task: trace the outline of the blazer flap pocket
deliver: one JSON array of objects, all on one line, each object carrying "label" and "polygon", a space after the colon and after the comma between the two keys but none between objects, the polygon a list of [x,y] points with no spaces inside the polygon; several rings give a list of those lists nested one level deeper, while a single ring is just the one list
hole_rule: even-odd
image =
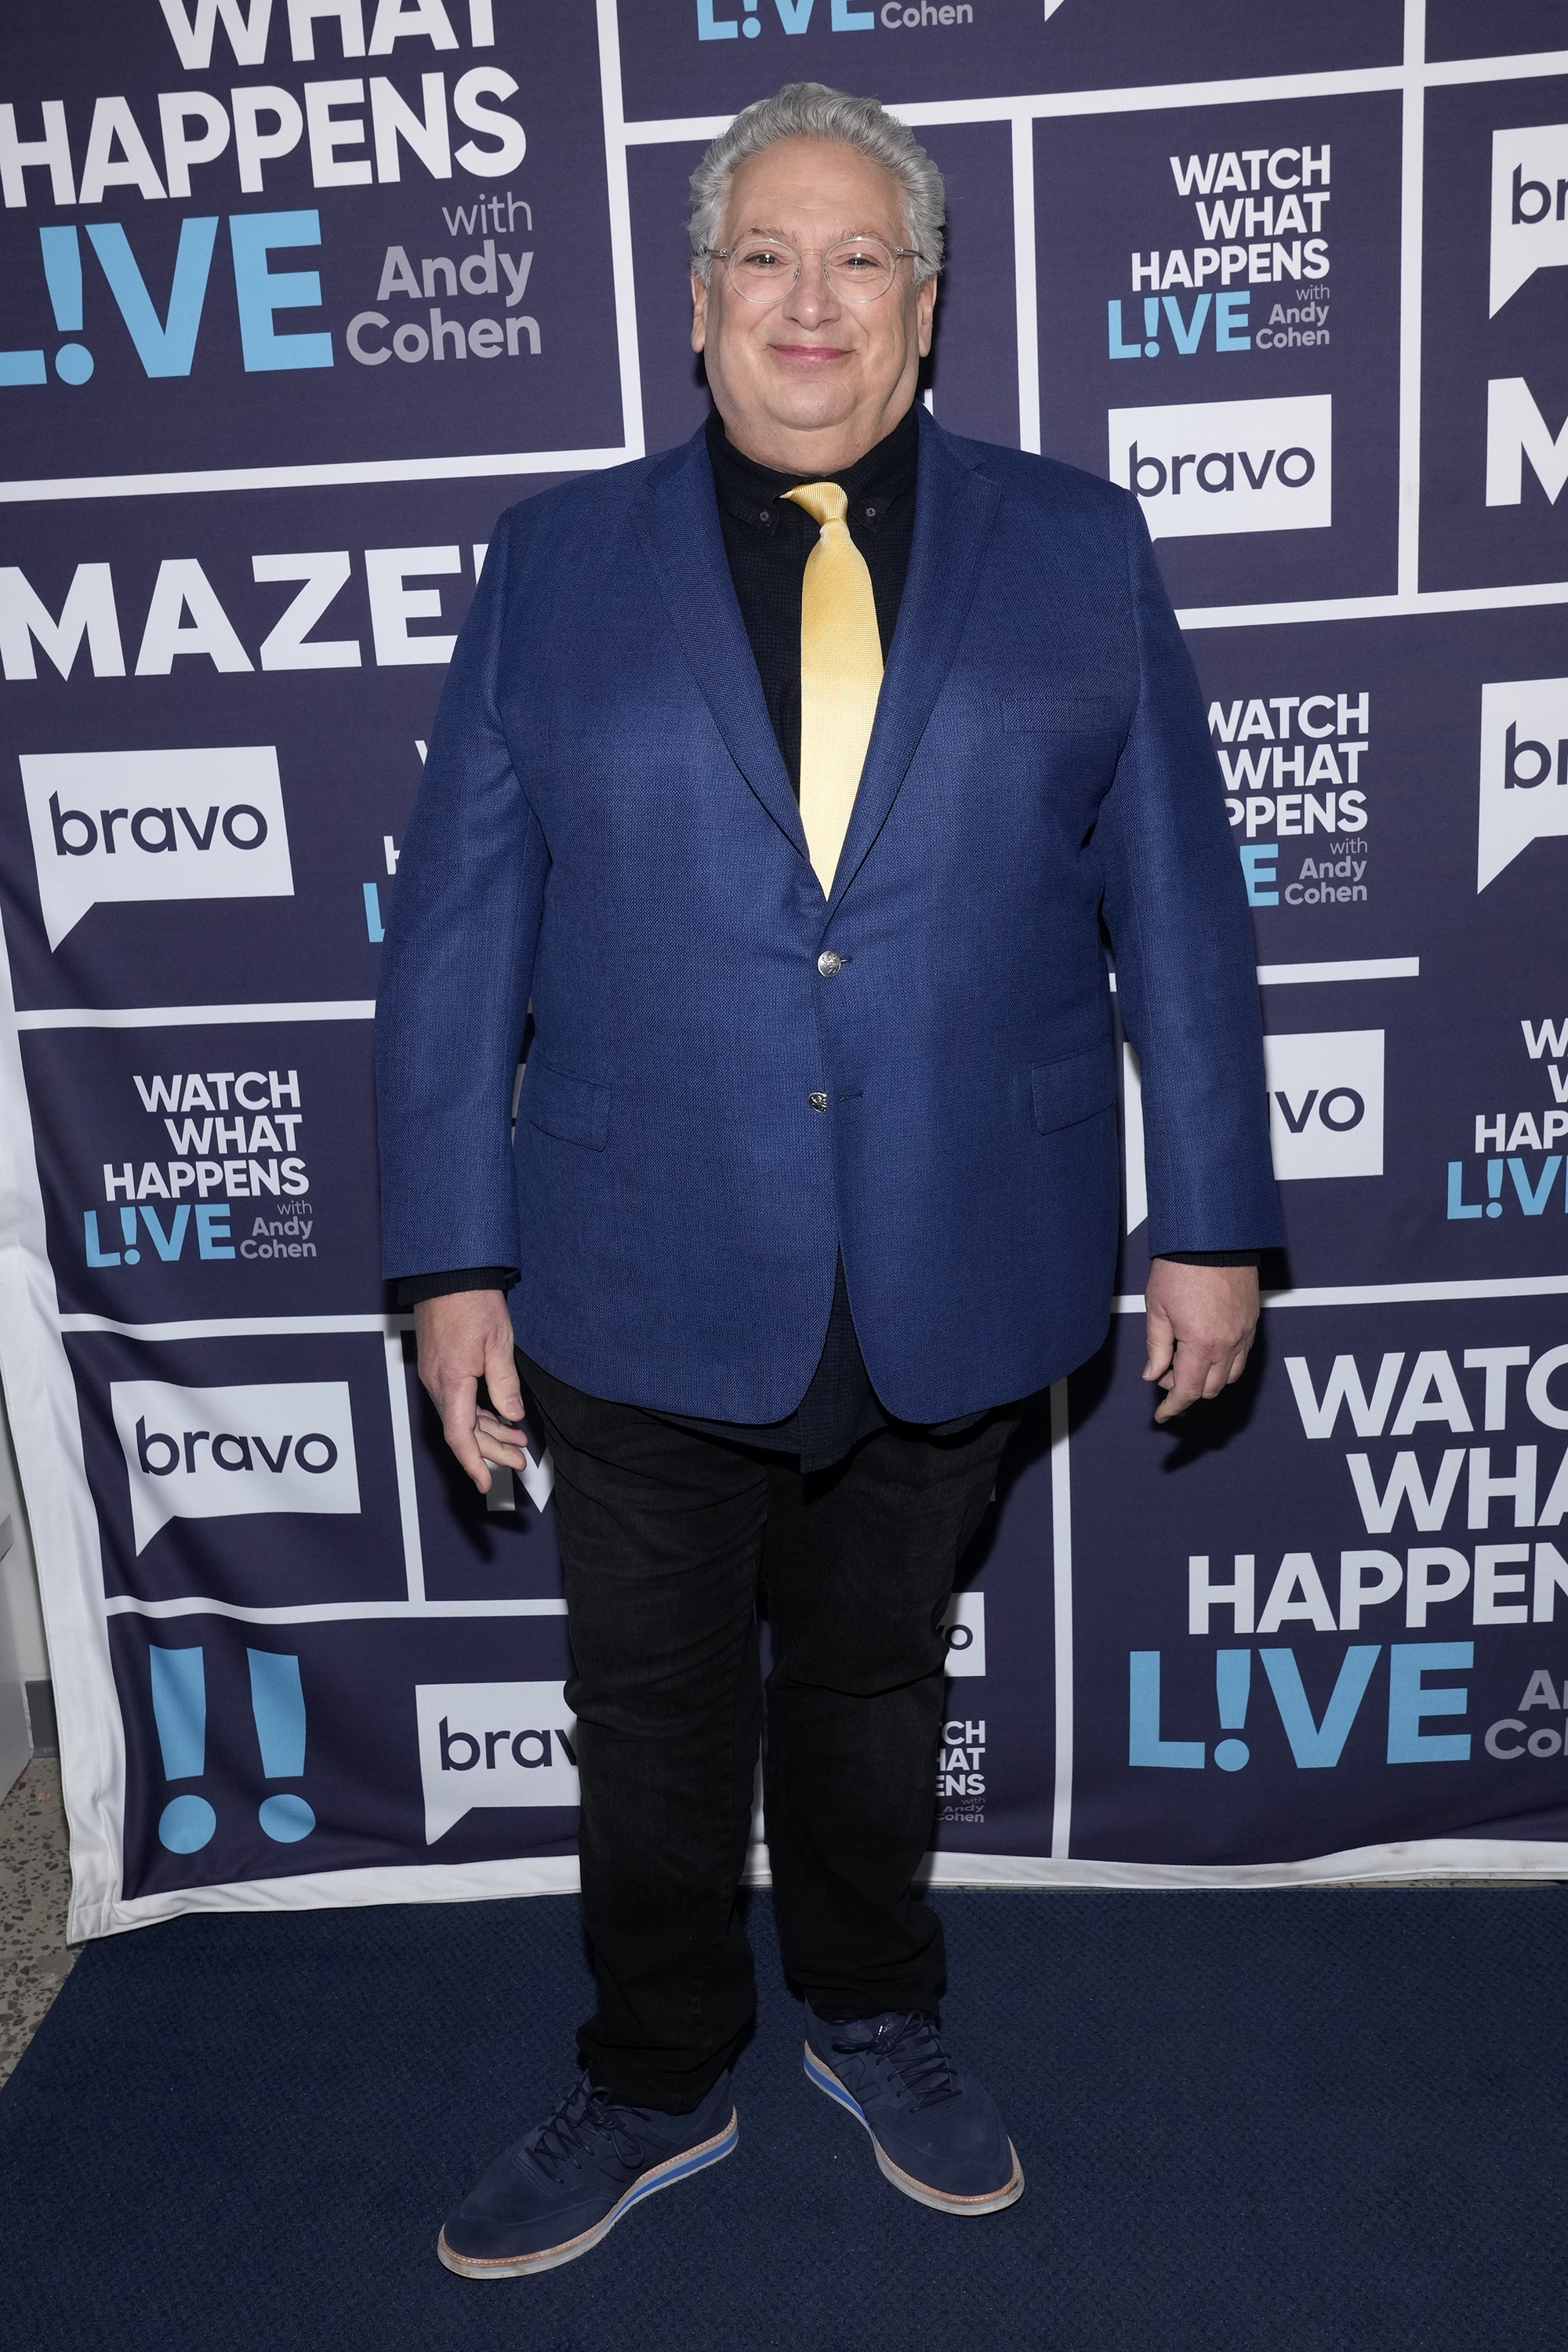
[{"label": "blazer flap pocket", "polygon": [[1030,1069],[1036,1125],[1042,1135],[1079,1123],[1112,1108],[1116,1094],[1116,1063],[1112,1046],[1105,1045]]},{"label": "blazer flap pocket", "polygon": [[1003,698],[1003,725],[1007,732],[1045,732],[1087,735],[1121,734],[1125,727],[1124,701],[1114,694],[1059,694],[1040,692],[1009,694]]},{"label": "blazer flap pocket", "polygon": [[522,1093],[522,1107],[530,1123],[550,1136],[595,1150],[605,1149],[612,1091],[607,1086],[566,1073],[552,1066],[536,1051],[529,1056]]}]

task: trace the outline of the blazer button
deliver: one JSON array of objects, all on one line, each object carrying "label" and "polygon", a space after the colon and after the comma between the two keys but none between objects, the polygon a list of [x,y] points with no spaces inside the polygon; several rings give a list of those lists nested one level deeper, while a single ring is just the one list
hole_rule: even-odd
[{"label": "blazer button", "polygon": [[818,956],[816,967],[820,975],[827,980],[836,977],[842,969],[843,959],[834,950],[826,949]]},{"label": "blazer button", "polygon": [[808,1095],[809,1105],[816,1112],[826,1113],[828,1106],[828,1097],[826,1092],[814,1091]]}]

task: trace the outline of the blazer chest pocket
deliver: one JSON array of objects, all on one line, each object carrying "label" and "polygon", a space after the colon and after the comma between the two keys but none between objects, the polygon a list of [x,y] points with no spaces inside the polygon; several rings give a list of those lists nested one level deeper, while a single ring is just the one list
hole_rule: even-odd
[{"label": "blazer chest pocket", "polygon": [[1121,736],[1125,730],[1125,712],[1121,698],[1110,694],[1060,695],[1044,692],[1005,695],[1001,705],[1005,732],[1082,736]]},{"label": "blazer chest pocket", "polygon": [[607,1086],[566,1073],[552,1066],[536,1050],[529,1058],[522,1091],[522,1108],[531,1125],[556,1139],[595,1150],[605,1150],[612,1090]]},{"label": "blazer chest pocket", "polygon": [[1076,1125],[1111,1108],[1116,1097],[1116,1062],[1111,1046],[1102,1045],[1030,1069],[1035,1122],[1039,1133],[1047,1134]]}]

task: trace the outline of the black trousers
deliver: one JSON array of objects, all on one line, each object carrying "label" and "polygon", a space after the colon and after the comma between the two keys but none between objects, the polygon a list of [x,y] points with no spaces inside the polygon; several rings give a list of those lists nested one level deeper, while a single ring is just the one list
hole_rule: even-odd
[{"label": "black trousers", "polygon": [[520,1358],[538,1430],[551,1448],[574,1669],[565,1695],[577,1718],[582,1888],[599,2005],[578,2036],[583,2061],[605,2087],[628,2102],[683,2113],[697,2105],[741,2046],[755,2007],[752,1960],[735,1903],[747,1848],[763,1712],[758,1642],[758,1597],[765,1593],[774,1664],[767,1681],[764,1799],[775,1907],[787,1973],[821,2015],[840,2020],[900,2009],[935,2013],[945,1969],[940,1922],[912,1886],[930,1839],[944,1689],[943,1614],[961,1559],[979,1529],[1019,1408],[1003,1408],[963,1433],[941,1438],[900,1424],[875,1431],[833,1468],[803,1475],[796,1458],[698,1433],[644,1411],[588,1397]]}]

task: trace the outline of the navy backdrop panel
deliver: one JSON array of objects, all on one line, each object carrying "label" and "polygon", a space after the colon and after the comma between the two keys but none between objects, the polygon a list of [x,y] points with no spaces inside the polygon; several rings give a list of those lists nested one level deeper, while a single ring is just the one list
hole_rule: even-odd
[{"label": "navy backdrop panel", "polygon": [[[622,431],[598,53],[592,11],[538,0],[505,0],[495,9],[384,10],[355,4],[336,15],[245,5],[219,11],[198,0],[178,9],[97,0],[73,13],[68,37],[55,9],[28,0],[7,16],[5,79],[22,150],[47,134],[43,106],[61,108],[79,203],[49,204],[65,190],[44,164],[25,170],[26,217],[9,223],[4,320],[8,342],[55,347],[68,327],[94,362],[89,382],[74,386],[71,441],[100,451],[80,471],[133,470],[378,460],[510,448],[580,448],[615,441]],[[168,116],[169,101],[198,93],[224,112]],[[61,272],[80,282],[75,320],[60,315]],[[45,226],[76,230],[50,252],[38,235]],[[227,124],[216,162],[192,161]],[[536,332],[508,337],[508,318],[531,320]],[[392,346],[405,323],[414,329],[397,365]],[[501,332],[468,340],[483,318]]]},{"label": "navy backdrop panel", "polygon": [[1247,1378],[1188,1428],[1157,1433],[1140,1371],[1146,1226],[1138,1057],[1122,1047],[1125,1200],[1117,1314],[1098,1357],[1030,1411],[949,1620],[951,1696],[932,1800],[937,1874],[1017,1880],[1563,1868],[1568,1854],[1568,1007],[1559,936],[1568,865],[1568,47],[1545,0],[1339,0],[1310,12],[1038,0],[87,0],[72,14],[16,0],[0,34],[0,1352],[40,1559],[78,1869],[74,1932],[101,1932],[200,1903],[358,1901],[571,1885],[577,1790],[564,1617],[547,1475],[478,1498],[450,1462],[378,1270],[370,1021],[401,842],[445,666],[501,509],[556,480],[678,443],[708,411],[687,303],[686,182],[733,110],[794,78],[876,92],[911,121],[947,176],[950,260],[920,394],[952,430],[1067,458],[1136,491],[1189,637],[1257,937],[1272,1137],[1289,1234]]}]

